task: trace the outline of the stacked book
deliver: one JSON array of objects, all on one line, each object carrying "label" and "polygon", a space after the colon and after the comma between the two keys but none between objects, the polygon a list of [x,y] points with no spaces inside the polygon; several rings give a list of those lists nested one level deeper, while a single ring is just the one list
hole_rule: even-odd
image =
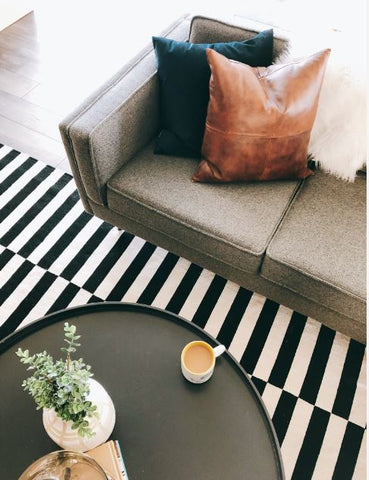
[{"label": "stacked book", "polygon": [[128,480],[128,477],[124,463],[123,458],[119,444],[118,440],[111,440],[93,449],[86,452],[85,453],[91,457],[102,467],[106,474],[109,480]]}]

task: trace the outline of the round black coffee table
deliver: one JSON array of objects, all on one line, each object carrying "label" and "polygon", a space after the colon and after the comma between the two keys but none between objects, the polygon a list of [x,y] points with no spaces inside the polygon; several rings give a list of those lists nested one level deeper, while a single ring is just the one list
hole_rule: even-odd
[{"label": "round black coffee table", "polygon": [[33,353],[46,350],[56,358],[62,357],[63,321],[75,324],[82,337],[78,354],[91,366],[96,378],[111,394],[118,418],[111,438],[119,440],[130,480],[246,480],[271,480],[284,478],[281,455],[273,427],[258,393],[239,364],[227,352],[218,359],[213,377],[205,384],[195,385],[185,381],[180,370],[180,353],[185,344],[196,339],[203,339],[216,347],[217,341],[192,324],[173,314],[143,305],[107,302],[68,309],[51,314],[15,333],[0,343],[0,376],[1,380],[0,411],[1,422],[0,437],[0,477],[14,480],[36,459],[59,448],[49,439],[42,426],[41,412],[36,410],[32,399],[21,387],[22,381],[28,374],[14,353],[18,347],[27,348]]}]

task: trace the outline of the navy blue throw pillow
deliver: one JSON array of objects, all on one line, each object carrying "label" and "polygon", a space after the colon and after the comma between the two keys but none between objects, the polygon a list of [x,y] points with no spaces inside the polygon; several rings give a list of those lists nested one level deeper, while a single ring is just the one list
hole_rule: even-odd
[{"label": "navy blue throw pillow", "polygon": [[201,154],[201,149],[204,132],[209,96],[209,82],[211,74],[206,55],[206,48],[211,48],[230,59],[245,63],[251,66],[268,66],[272,63],[273,51],[273,29],[262,32],[250,39],[242,42],[236,42],[205,44],[195,44],[187,42],[181,42],[161,37],[153,37],[153,43],[158,63],[158,70],[160,90],[160,109],[161,131],[156,141],[154,153],[200,158]]}]

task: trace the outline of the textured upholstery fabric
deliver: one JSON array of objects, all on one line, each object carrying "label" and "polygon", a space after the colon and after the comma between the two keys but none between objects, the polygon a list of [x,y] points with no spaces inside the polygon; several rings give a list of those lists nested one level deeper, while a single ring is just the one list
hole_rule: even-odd
[{"label": "textured upholstery fabric", "polygon": [[182,243],[193,246],[199,250],[219,258],[232,265],[240,265],[247,271],[257,271],[266,248],[299,184],[295,181],[287,182],[276,182],[272,184],[236,185],[217,186],[196,184],[189,180],[197,163],[192,159],[184,162],[182,158],[157,155],[152,154],[152,145],[150,145],[124,166],[108,183],[108,205],[113,211],[132,218],[172,237],[180,239]]},{"label": "textured upholstery fabric", "polygon": [[312,174],[307,164],[309,138],[316,114],[319,95],[330,50],[325,50],[290,63],[264,67],[254,67],[230,60],[215,51],[207,49],[206,53],[212,73],[210,81],[210,99],[207,113],[205,133],[202,148],[203,158],[193,180],[203,182],[259,181],[293,178],[303,179]]},{"label": "textured upholstery fabric", "polygon": [[206,48],[211,48],[229,58],[254,66],[267,66],[271,64],[273,51],[273,30],[269,29],[260,33],[253,38],[240,42],[195,44],[188,42],[182,42],[160,37],[153,37],[153,43],[158,62],[161,131],[155,145],[155,153],[200,158],[202,141],[205,127],[205,121],[209,96],[209,88],[210,70],[206,56]]},{"label": "textured upholstery fabric", "polygon": [[[105,204],[106,182],[127,160],[145,145],[157,134],[159,126],[159,105],[155,55],[150,45],[118,72],[64,119],[60,125],[61,134],[81,197],[85,207],[89,210],[89,198],[100,204]],[[182,41],[188,39],[190,22],[189,18],[182,17],[161,34]]]},{"label": "textured upholstery fabric", "polygon": [[318,171],[315,176],[308,178],[268,248],[261,272],[263,277],[302,295],[320,302],[330,308],[349,316],[365,317],[366,282],[366,228],[365,224],[366,206],[366,185],[363,178],[357,178],[355,183],[345,183],[327,174]]},{"label": "textured upholstery fabric", "polygon": [[[218,42],[241,41],[251,38],[257,34],[254,23],[250,22],[244,21],[238,25],[225,22],[217,19],[204,17],[205,16],[193,16],[191,23],[189,41],[195,43],[211,43]],[[273,60],[275,60],[289,50],[289,42],[287,38],[273,27],[274,33]],[[265,28],[272,28],[266,25]]]}]

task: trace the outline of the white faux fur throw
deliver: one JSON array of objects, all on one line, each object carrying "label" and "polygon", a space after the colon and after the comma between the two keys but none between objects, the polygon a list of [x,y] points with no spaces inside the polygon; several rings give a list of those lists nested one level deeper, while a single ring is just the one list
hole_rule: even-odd
[{"label": "white faux fur throw", "polygon": [[355,44],[361,48],[355,49],[341,33],[332,31],[324,37],[319,37],[319,44],[311,39],[315,35],[309,36],[308,41],[297,37],[291,38],[291,48],[289,53],[278,61],[284,63],[290,59],[307,55],[324,48],[331,48],[331,53],[328,63],[322,88],[320,95],[317,114],[310,138],[309,151],[322,169],[344,180],[354,181],[357,170],[363,167],[366,162],[366,119],[366,63],[365,46]]}]

